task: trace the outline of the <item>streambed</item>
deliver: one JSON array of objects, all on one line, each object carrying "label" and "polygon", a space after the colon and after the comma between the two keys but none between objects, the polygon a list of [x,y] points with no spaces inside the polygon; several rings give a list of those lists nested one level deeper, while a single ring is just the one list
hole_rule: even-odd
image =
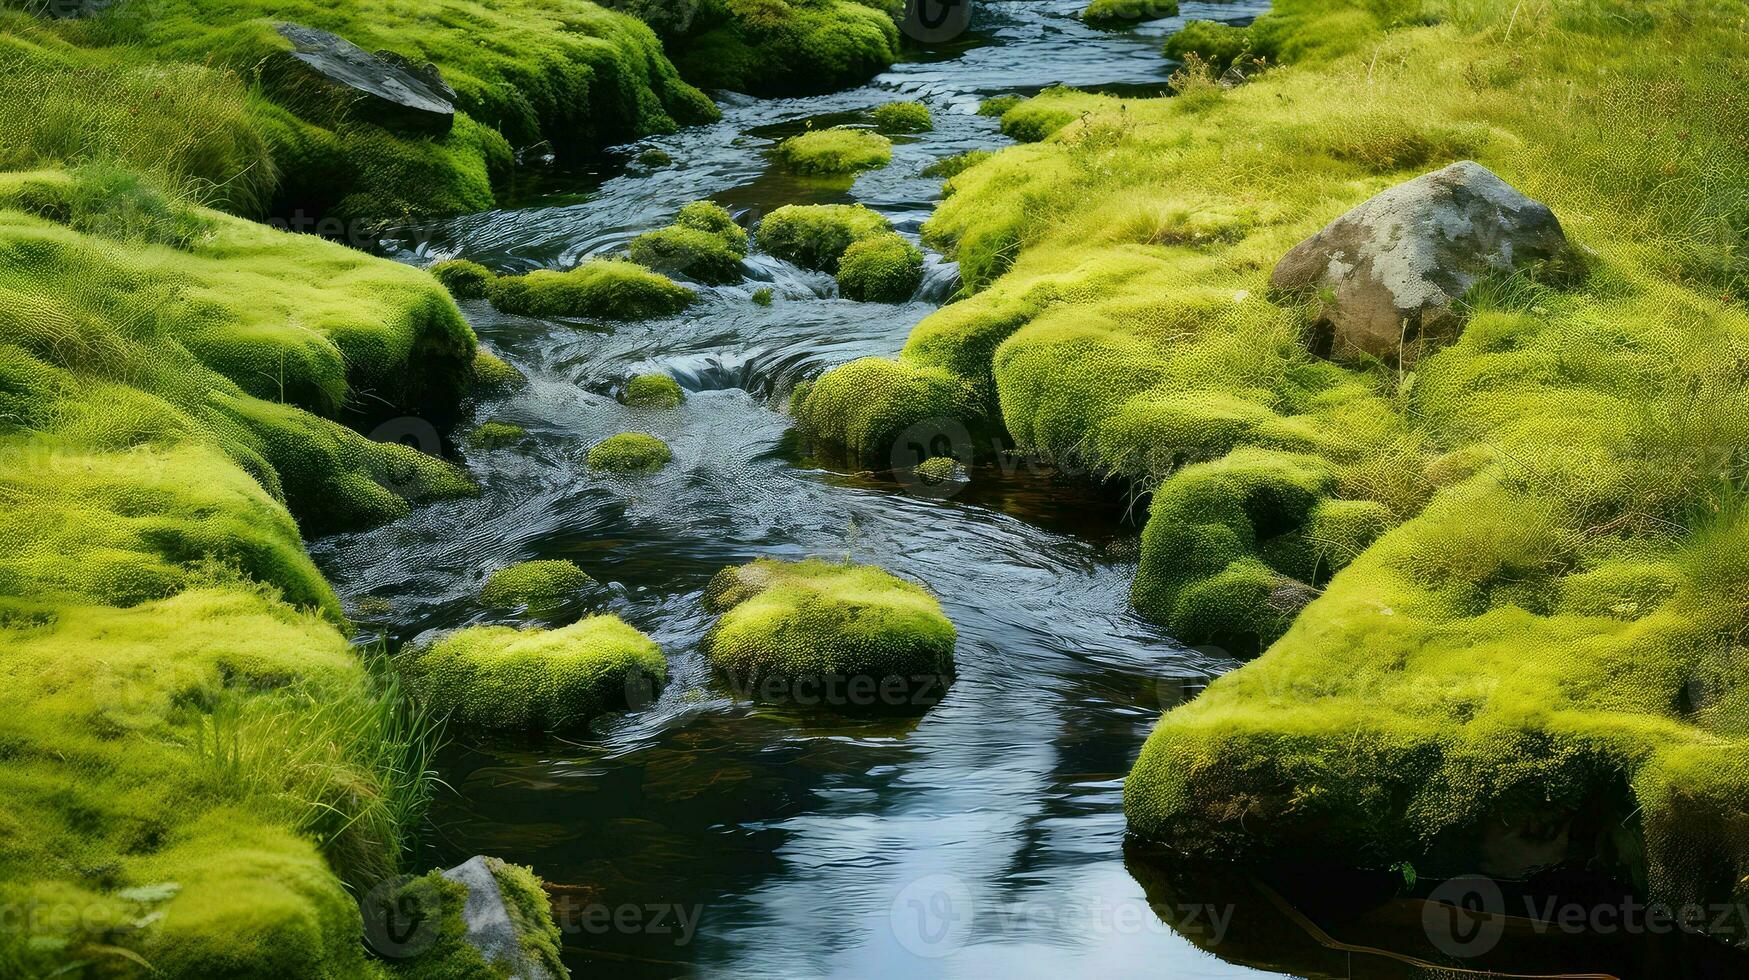
[{"label": "streambed", "polygon": [[[452,864],[479,852],[534,866],[548,881],[579,887],[566,935],[566,961],[578,975],[965,976],[1095,974],[1227,977],[1267,975],[1202,950],[1231,924],[1232,905],[1190,898],[1152,909],[1123,851],[1122,779],[1162,707],[1233,661],[1175,644],[1128,608],[1139,528],[1118,492],[1024,467],[974,469],[970,485],[944,499],[868,474],[846,474],[808,459],[791,435],[783,404],[796,381],[858,356],[889,355],[956,286],[953,266],[931,253],[925,284],[911,303],[887,305],[838,300],[832,280],[754,251],[743,284],[699,288],[703,300],[681,317],[613,325],[505,316],[481,301],[463,305],[483,343],[529,376],[526,388],[476,405],[465,426],[492,418],[527,429],[522,445],[464,454],[482,495],[433,505],[385,527],[312,541],[311,550],[366,632],[401,643],[433,630],[501,620],[477,602],[484,575],[516,560],[571,558],[603,584],[566,613],[614,612],[662,644],[672,681],[649,705],[605,719],[584,736],[538,743],[457,741],[445,755],[427,863]],[[504,273],[571,266],[667,223],[682,204],[708,196],[750,222],[782,204],[860,202],[883,213],[912,241],[939,197],[940,180],[919,173],[932,160],[1006,144],[994,119],[974,114],[980,99],[1063,84],[1130,94],[1162,93],[1171,70],[1158,45],[1187,18],[1249,20],[1267,5],[1185,3],[1180,15],[1116,33],[1083,27],[1077,2],[980,0],[973,30],[951,50],[901,65],[857,90],[780,101],[725,97],[721,122],[622,148],[591,169],[527,168],[512,206],[439,223],[380,243],[385,253],[415,264],[462,256]],[[698,597],[715,571],[765,555],[851,557],[926,583],[959,629],[959,676],[944,700],[921,718],[857,717],[756,703],[714,681],[697,647],[709,623]],[[903,97],[929,104],[936,130],[895,140],[893,163],[842,187],[787,176],[767,158],[777,140],[813,126],[862,121],[874,106]],[[622,480],[588,472],[583,455],[597,440],[624,430],[650,431],[671,443],[675,463],[656,476]],[[624,379],[649,372],[674,376],[689,397],[679,410],[632,410],[612,397]],[[638,162],[653,147],[673,157],[666,167]],[[769,307],[750,299],[763,286],[776,295]]]}]

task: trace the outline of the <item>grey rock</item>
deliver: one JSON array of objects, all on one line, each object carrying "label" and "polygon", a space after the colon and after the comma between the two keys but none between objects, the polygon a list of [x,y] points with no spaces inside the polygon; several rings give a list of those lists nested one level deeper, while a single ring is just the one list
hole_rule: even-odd
[{"label": "grey rock", "polygon": [[447,134],[453,125],[456,94],[433,65],[414,61],[392,52],[370,53],[334,33],[291,23],[279,23],[275,29],[294,46],[281,62],[295,78],[332,96],[357,117],[397,131],[434,135]]},{"label": "grey rock", "polygon": [[1463,317],[1454,304],[1487,273],[1509,274],[1527,268],[1565,270],[1572,255],[1558,219],[1547,206],[1525,196],[1478,163],[1464,160],[1390,188],[1360,204],[1290,250],[1273,270],[1272,287],[1287,292],[1317,289],[1320,301],[1318,352],[1339,357],[1364,354],[1405,364],[1461,333]]},{"label": "grey rock", "polygon": [[466,940],[478,949],[487,962],[501,965],[509,971],[511,980],[559,980],[540,963],[530,958],[525,951],[515,921],[510,914],[500,887],[492,869],[496,859],[478,855],[461,864],[442,873],[444,878],[467,886],[468,894],[462,913],[466,929]]}]

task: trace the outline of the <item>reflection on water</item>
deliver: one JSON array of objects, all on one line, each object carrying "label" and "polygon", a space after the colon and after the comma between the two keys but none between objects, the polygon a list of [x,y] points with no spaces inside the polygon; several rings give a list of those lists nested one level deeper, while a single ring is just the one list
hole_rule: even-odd
[{"label": "reflection on water", "polygon": [[[506,563],[538,557],[574,559],[603,584],[562,615],[611,610],[657,639],[670,659],[672,681],[654,702],[570,741],[458,743],[442,760],[454,792],[436,806],[430,860],[451,863],[481,851],[533,866],[555,884],[572,968],[626,974],[1030,976],[1105,971],[1185,977],[1246,977],[1253,969],[1335,976],[1333,963],[1239,921],[1233,948],[1208,941],[1219,903],[1201,920],[1161,908],[1154,877],[1125,868],[1120,782],[1163,704],[1233,664],[1176,646],[1128,608],[1136,532],[1121,493],[1026,467],[984,466],[952,497],[908,493],[885,473],[839,473],[800,454],[780,405],[797,380],[858,356],[891,354],[956,284],[953,266],[932,253],[926,287],[907,305],[859,304],[838,299],[830,278],[754,253],[743,284],[701,288],[702,301],[680,318],[616,325],[508,317],[479,302],[464,306],[483,342],[528,373],[528,387],[474,407],[474,417],[521,424],[532,437],[517,448],[471,451],[465,463],[484,489],[479,498],[437,503],[387,527],[314,541],[312,551],[366,626],[401,642],[430,630],[502,619],[476,602],[483,576]],[[897,67],[862,89],[809,98],[765,101],[726,96],[722,122],[644,141],[589,169],[526,172],[509,207],[412,230],[382,247],[410,263],[462,255],[504,272],[566,267],[667,223],[682,203],[710,196],[749,221],[785,203],[864,201],[913,239],[939,194],[921,168],[950,154],[1002,144],[995,120],[973,114],[980,98],[1060,84],[1153,92],[1170,71],[1157,46],[1184,17],[1250,18],[1264,5],[1184,3],[1182,16],[1123,32],[1093,32],[1074,19],[1079,2],[982,2],[974,31],[949,50]],[[846,717],[739,701],[712,679],[697,646],[709,623],[697,600],[714,571],[761,556],[850,556],[928,584],[960,631],[959,678],[924,718]],[[936,131],[896,142],[893,164],[846,185],[796,179],[769,167],[770,146],[807,125],[862,120],[867,109],[898,97],[923,99],[935,111]],[[676,462],[657,476],[627,480],[589,473],[581,459],[595,440],[633,428],[668,440]],[[625,378],[650,371],[674,376],[689,393],[679,410],[630,410],[612,397]],[[653,146],[673,157],[671,166],[637,162]],[[767,308],[749,299],[761,285],[777,296]]]}]

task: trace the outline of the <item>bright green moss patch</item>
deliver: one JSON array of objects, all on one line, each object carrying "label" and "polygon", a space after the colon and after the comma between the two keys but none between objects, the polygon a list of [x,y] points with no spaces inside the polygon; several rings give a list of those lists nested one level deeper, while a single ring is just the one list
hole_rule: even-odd
[{"label": "bright green moss patch", "polygon": [[1001,117],[1009,110],[1025,101],[1024,97],[1016,95],[1003,95],[987,98],[981,101],[977,111],[977,115],[996,117]]},{"label": "bright green moss patch", "polygon": [[798,388],[791,407],[798,424],[818,447],[855,463],[887,468],[894,464],[895,450],[902,438],[914,438],[926,444],[935,437],[982,433],[987,426],[980,395],[974,384],[939,368],[927,368],[880,358],[864,358],[839,367],[804,389]]},{"label": "bright green moss patch", "polygon": [[667,375],[640,375],[629,380],[621,395],[621,402],[632,407],[655,408],[673,408],[683,403],[686,397],[677,382]]},{"label": "bright green moss patch", "polygon": [[521,276],[502,276],[492,283],[488,293],[493,305],[504,312],[537,317],[598,317],[621,320],[632,320],[671,315],[685,308],[697,297],[693,291],[633,262],[595,259],[566,272],[539,270]]},{"label": "bright green moss patch", "polygon": [[875,567],[817,561],[790,562],[762,559],[748,565],[726,569],[713,578],[705,593],[706,608],[722,615],[706,637],[705,649],[713,664],[738,684],[759,685],[774,678],[786,692],[801,697],[803,682],[859,678],[870,693],[866,707],[886,702],[897,708],[924,688],[942,688],[952,673],[956,632],[933,597],[924,589]]},{"label": "bright green moss patch", "polygon": [[880,0],[702,0],[683,31],[664,28],[659,4],[643,3],[644,16],[668,37],[668,48],[684,76],[695,85],[768,96],[824,92],[859,84],[889,67],[899,56],[899,35],[895,20],[897,6]]},{"label": "bright green moss patch", "polygon": [[1177,0],[1091,0],[1082,12],[1082,19],[1088,24],[1099,27],[1117,27],[1141,21],[1153,20],[1176,15],[1180,9]]},{"label": "bright green moss patch", "polygon": [[768,287],[762,287],[752,292],[751,299],[754,304],[763,307],[767,307],[771,305],[773,301],[773,290]]},{"label": "bright green moss patch", "polygon": [[878,133],[841,127],[812,131],[784,140],[774,151],[775,157],[794,173],[811,176],[842,176],[885,166],[891,159],[891,142]]},{"label": "bright green moss patch", "polygon": [[433,264],[428,270],[449,292],[456,299],[460,300],[485,298],[489,287],[497,276],[480,264],[465,259],[450,259]]},{"label": "bright green moss patch", "polygon": [[921,175],[948,179],[994,156],[992,151],[982,150],[971,150],[935,161],[923,168]]},{"label": "bright green moss patch", "polygon": [[479,449],[493,449],[515,446],[527,439],[527,432],[522,426],[494,421],[487,421],[469,431],[465,438],[468,446]]},{"label": "bright green moss patch", "polygon": [[537,614],[557,610],[576,595],[593,584],[595,580],[570,560],[538,560],[520,563],[496,570],[488,578],[482,590],[481,601],[490,608],[508,608],[525,607]]},{"label": "bright green moss patch", "polygon": [[893,102],[876,107],[872,112],[872,117],[877,129],[884,134],[902,134],[928,132],[934,129],[929,108],[920,102]]},{"label": "bright green moss patch", "polygon": [[965,469],[959,461],[952,457],[937,456],[926,459],[915,467],[914,472],[924,483],[931,485],[939,485],[963,479],[965,475]]},{"label": "bright green moss patch", "polygon": [[711,201],[696,201],[682,208],[673,225],[640,235],[629,246],[631,260],[658,272],[681,275],[701,283],[716,285],[741,279],[740,262],[745,256],[748,244],[746,231],[735,223],[727,210]]},{"label": "bright green moss patch", "polygon": [[891,224],[880,214],[860,204],[852,205],[786,205],[772,212],[763,219],[757,229],[758,245],[768,253],[805,268],[836,273],[840,258],[853,242],[892,231]]},{"label": "bright green moss patch", "polygon": [[628,432],[609,437],[593,446],[586,457],[590,469],[622,474],[647,474],[659,471],[672,460],[670,448],[660,438],[644,433]]},{"label": "bright green moss patch", "polygon": [[666,665],[658,646],[649,638],[612,615],[598,615],[556,630],[485,626],[469,627],[403,655],[404,667],[419,698],[460,725],[505,731],[563,731],[573,729],[608,711],[628,706],[628,693],[659,687],[666,680]]},{"label": "bright green moss patch", "polygon": [[478,348],[471,366],[471,382],[474,390],[485,393],[498,393],[519,387],[527,383],[527,378],[516,368],[484,348]]},{"label": "bright green moss patch", "polygon": [[489,858],[488,865],[496,882],[515,931],[522,941],[522,952],[527,961],[544,968],[548,975],[557,978],[569,976],[560,956],[563,945],[563,934],[554,918],[553,909],[541,880],[530,867],[515,865]]},{"label": "bright green moss patch", "polygon": [[703,200],[690,203],[681,208],[676,217],[675,226],[694,229],[719,236],[737,257],[745,257],[748,244],[748,237],[745,229],[740,226],[726,208],[712,201]]},{"label": "bright green moss patch", "polygon": [[843,252],[836,277],[841,293],[848,298],[861,301],[897,303],[909,300],[921,283],[923,276],[923,255],[919,250],[894,232],[861,239],[853,243]]}]

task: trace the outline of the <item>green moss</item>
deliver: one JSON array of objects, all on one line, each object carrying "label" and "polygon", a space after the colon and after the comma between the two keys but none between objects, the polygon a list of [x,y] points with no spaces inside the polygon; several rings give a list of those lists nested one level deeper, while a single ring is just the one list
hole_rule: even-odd
[{"label": "green moss", "polygon": [[621,402],[632,407],[655,408],[673,408],[683,403],[686,396],[676,381],[665,375],[642,375],[629,379],[621,395]]},{"label": "green moss", "polygon": [[629,432],[612,436],[596,444],[588,453],[587,461],[590,468],[619,474],[645,474],[657,472],[673,459],[669,447],[657,437],[643,433]]},{"label": "green moss", "polygon": [[856,241],[893,231],[890,223],[876,211],[858,205],[788,205],[778,208],[763,219],[757,230],[758,245],[768,253],[805,268],[836,273],[841,255]]},{"label": "green moss", "polygon": [[880,358],[864,358],[835,369],[805,389],[798,389],[792,408],[798,424],[816,446],[856,463],[888,468],[912,440],[926,445],[938,437],[965,433],[976,439],[988,425],[979,391],[968,381],[937,368],[924,368]]},{"label": "green moss", "polygon": [[981,101],[976,114],[983,116],[1001,117],[1008,111],[1025,101],[1024,97],[1016,95],[1003,95],[987,98]]},{"label": "green moss", "polygon": [[471,366],[471,387],[476,391],[489,394],[511,390],[527,383],[527,377],[519,370],[484,348],[478,348]]},{"label": "green moss", "polygon": [[551,905],[541,880],[530,867],[514,865],[488,858],[488,865],[497,883],[507,911],[517,935],[522,939],[523,952],[528,961],[543,967],[548,975],[557,978],[566,977],[568,973],[561,960],[563,936],[554,918]]},{"label": "green moss", "polygon": [[1177,0],[1091,0],[1082,12],[1082,20],[1096,27],[1118,27],[1141,21],[1155,20],[1176,15],[1180,9]]},{"label": "green moss", "polygon": [[842,254],[836,278],[842,295],[853,300],[896,303],[908,301],[921,283],[923,276],[923,254],[896,233],[887,233],[854,241]]},{"label": "green moss", "polygon": [[692,303],[697,295],[691,290],[633,262],[597,259],[588,261],[565,273],[542,269],[521,276],[503,276],[494,281],[488,292],[493,305],[505,312],[538,317],[599,317],[623,321],[673,315]]},{"label": "green moss", "polygon": [[762,287],[752,292],[751,299],[756,306],[767,307],[771,305],[773,301],[773,290],[768,287]]},{"label": "green moss", "polygon": [[899,691],[912,693],[924,685],[941,685],[952,672],[956,632],[933,597],[924,589],[875,567],[817,561],[790,562],[762,559],[747,565],[723,570],[706,588],[705,607],[722,615],[706,636],[705,651],[714,665],[740,684],[756,685],[770,679],[793,682],[839,678],[863,678],[877,683],[897,680]]},{"label": "green moss", "polygon": [[748,241],[746,230],[739,225],[727,209],[713,201],[701,200],[688,204],[681,208],[676,217],[675,226],[711,233],[720,237],[737,258],[744,257],[747,251]]},{"label": "green moss", "polygon": [[903,134],[933,131],[933,121],[928,107],[919,102],[893,102],[876,107],[872,112],[872,117],[878,131],[885,134]]},{"label": "green moss", "polygon": [[992,151],[984,150],[971,150],[935,161],[923,168],[922,175],[946,179],[951,178],[972,167],[976,166],[994,155]]},{"label": "green moss", "polygon": [[684,76],[696,85],[770,96],[824,92],[859,84],[890,66],[899,55],[899,37],[895,22],[896,4],[835,0],[703,0],[684,31],[670,32],[669,49]]},{"label": "green moss", "polygon": [[465,440],[469,447],[480,449],[493,449],[514,446],[523,442],[527,437],[527,432],[522,426],[494,421],[486,421],[468,432]]},{"label": "green moss", "polygon": [[891,161],[891,144],[887,138],[877,133],[841,127],[811,131],[785,140],[775,149],[774,156],[790,170],[799,174],[813,176],[841,176],[882,167]]},{"label": "green moss", "polygon": [[418,696],[460,725],[497,730],[534,730],[558,732],[574,729],[603,713],[627,706],[628,692],[665,682],[666,664],[655,642],[612,615],[597,615],[556,630],[484,626],[469,627],[402,656],[404,667]]},{"label": "green moss", "polygon": [[957,481],[965,478],[965,469],[958,460],[952,457],[937,456],[926,459],[915,467],[914,473],[927,484],[936,485]]},{"label": "green moss", "polygon": [[1253,41],[1251,28],[1209,21],[1192,21],[1166,40],[1164,54],[1173,60],[1184,61],[1193,55],[1200,58],[1218,71],[1223,71],[1244,56],[1253,54]]},{"label": "green moss", "polygon": [[450,259],[433,264],[428,270],[449,292],[457,300],[486,298],[489,286],[497,276],[480,264],[465,259]]},{"label": "green moss", "polygon": [[665,167],[674,162],[672,156],[659,148],[651,147],[640,152],[637,158],[638,162],[648,167],[655,168]]},{"label": "green moss", "polygon": [[481,601],[488,606],[499,609],[525,607],[537,614],[558,610],[570,599],[594,583],[594,579],[570,560],[539,560],[520,563],[496,570],[488,578],[482,590]]}]

